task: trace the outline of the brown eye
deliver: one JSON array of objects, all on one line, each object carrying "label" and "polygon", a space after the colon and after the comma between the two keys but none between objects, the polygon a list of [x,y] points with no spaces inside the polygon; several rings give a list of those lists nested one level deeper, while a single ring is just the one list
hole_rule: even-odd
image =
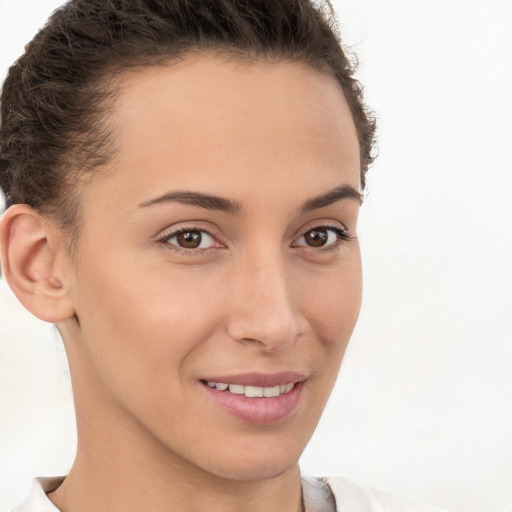
[{"label": "brown eye", "polygon": [[197,248],[201,245],[202,237],[202,233],[199,231],[186,231],[176,235],[177,244],[181,247],[189,249],[193,249]]},{"label": "brown eye", "polygon": [[304,238],[307,245],[314,247],[321,247],[325,245],[328,240],[329,234],[327,229],[314,229],[305,233]]},{"label": "brown eye", "polygon": [[292,244],[294,246],[305,246],[314,248],[335,247],[338,241],[347,240],[351,237],[346,230],[338,227],[320,226],[309,230],[302,235],[297,241]]},{"label": "brown eye", "polygon": [[177,231],[161,239],[162,242],[175,248],[178,249],[198,250],[198,252],[203,249],[208,249],[216,246],[217,243],[214,237],[204,230],[198,229],[184,229]]}]

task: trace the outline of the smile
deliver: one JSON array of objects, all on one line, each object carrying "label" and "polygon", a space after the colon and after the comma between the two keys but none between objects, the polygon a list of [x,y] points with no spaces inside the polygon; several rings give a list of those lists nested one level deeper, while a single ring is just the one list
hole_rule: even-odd
[{"label": "smile", "polygon": [[208,381],[207,384],[210,388],[214,388],[221,391],[224,391],[238,395],[244,395],[249,398],[270,398],[279,396],[290,392],[294,387],[295,383],[282,384],[270,387],[262,387],[239,384],[232,384]]},{"label": "smile", "polygon": [[235,375],[211,376],[200,380],[201,388],[205,391],[209,403],[214,404],[230,416],[247,423],[258,424],[268,424],[284,420],[295,411],[300,402],[307,379],[305,375],[294,372],[283,372],[276,374],[270,374],[248,373]]}]

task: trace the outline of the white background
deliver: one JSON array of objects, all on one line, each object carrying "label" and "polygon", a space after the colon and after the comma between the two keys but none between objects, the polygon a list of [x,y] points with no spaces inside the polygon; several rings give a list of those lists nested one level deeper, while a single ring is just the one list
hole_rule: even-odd
[{"label": "white background", "polygon": [[[365,270],[365,296],[359,323],[345,359],[339,382],[317,431],[302,460],[303,468],[317,475],[335,474],[406,497],[429,502],[453,512],[512,512],[512,153],[512,2],[506,0],[356,1],[335,1],[345,42],[352,46],[361,61],[358,76],[365,85],[367,101],[378,112],[380,156],[369,174],[369,195],[363,207],[360,232]],[[32,476],[66,473],[72,462],[75,440],[71,394],[63,350],[54,328],[29,317],[16,303],[4,283],[0,283],[0,509],[15,505],[27,494]],[[0,0],[0,77],[59,1],[55,0]]]}]

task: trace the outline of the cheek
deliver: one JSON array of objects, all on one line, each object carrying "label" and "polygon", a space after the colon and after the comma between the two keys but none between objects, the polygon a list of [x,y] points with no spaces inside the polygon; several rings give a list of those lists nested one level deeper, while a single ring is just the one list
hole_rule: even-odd
[{"label": "cheek", "polygon": [[156,272],[139,268],[136,274],[127,272],[120,266],[107,271],[89,274],[90,278],[80,289],[81,293],[78,310],[81,324],[81,337],[79,350],[80,368],[86,372],[87,382],[102,398],[103,407],[113,411],[121,410],[128,411],[130,416],[136,418],[150,430],[162,437],[167,429],[177,435],[174,422],[177,416],[192,427],[194,415],[198,413],[190,405],[190,370],[201,351],[201,347],[211,331],[215,321],[211,308],[198,306],[198,302],[201,298],[201,293],[187,282],[180,282],[178,275],[173,279],[165,279]]},{"label": "cheek", "polygon": [[129,372],[133,380],[147,381],[147,372],[163,372],[168,379],[170,375],[178,377],[189,359],[215,326],[216,305],[213,294],[214,283],[210,282],[208,287],[203,287],[204,279],[195,278],[184,271],[169,273],[164,265],[148,268],[135,262],[125,266],[120,258],[110,258],[116,265],[106,265],[106,258],[101,262],[93,261],[81,270],[81,274],[88,277],[79,284],[80,295],[76,302],[84,340],[96,363],[105,372],[109,371],[113,378],[122,377],[122,372]]},{"label": "cheek", "polygon": [[340,350],[344,352],[357,321],[361,305],[362,291],[362,276],[360,259],[358,250],[354,257],[336,269],[331,269],[328,274],[318,279],[309,286],[311,293],[304,295],[303,309],[308,317],[308,321],[316,336],[328,350]]},{"label": "cheek", "polygon": [[[312,336],[315,341],[315,348],[312,352],[311,363],[315,378],[318,382],[318,402],[324,404],[333,387],[339,372],[340,366],[358,318],[360,310],[362,294],[362,273],[359,249],[357,246],[346,259],[336,268],[325,269],[325,273],[304,276],[297,285],[303,290],[301,294],[297,288],[297,296],[301,297],[300,308],[306,317]],[[309,293],[304,292],[309,289]]]}]

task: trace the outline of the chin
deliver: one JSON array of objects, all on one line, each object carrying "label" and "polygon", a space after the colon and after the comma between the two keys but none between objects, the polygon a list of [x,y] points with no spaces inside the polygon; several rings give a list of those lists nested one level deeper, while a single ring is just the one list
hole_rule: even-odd
[{"label": "chin", "polygon": [[[236,481],[251,481],[266,480],[276,478],[284,474],[297,466],[302,449],[293,448],[277,443],[271,448],[265,447],[248,449],[242,454],[228,456],[218,457],[214,464],[201,464],[204,470],[221,478]],[[211,458],[209,462],[215,459]]]},{"label": "chin", "polygon": [[286,473],[298,465],[298,458],[291,461],[270,461],[267,463],[254,464],[249,461],[244,461],[242,464],[236,465],[235,464],[217,467],[211,472],[220,478],[228,480],[243,482],[267,480],[277,478]]}]

